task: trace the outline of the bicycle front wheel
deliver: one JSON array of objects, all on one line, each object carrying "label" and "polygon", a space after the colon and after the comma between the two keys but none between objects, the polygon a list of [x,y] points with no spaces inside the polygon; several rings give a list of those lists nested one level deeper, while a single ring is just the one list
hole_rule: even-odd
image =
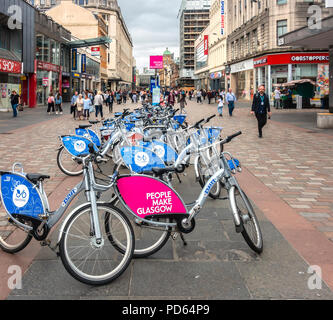
[{"label": "bicycle front wheel", "polygon": [[60,170],[65,174],[69,176],[79,176],[83,173],[82,164],[79,164],[77,159],[75,159],[63,146],[59,151],[57,157],[57,163]]},{"label": "bicycle front wheel", "polygon": [[[128,219],[124,213],[114,206],[107,204],[97,204],[98,214],[102,235],[102,242],[98,243],[94,232],[94,228],[91,223],[92,217],[91,206],[88,204],[74,213],[66,224],[63,233],[60,244],[60,256],[67,271],[76,279],[89,285],[104,285],[109,283],[120,276],[127,268],[132,258],[134,249],[134,236],[132,227]],[[109,241],[110,234],[119,239],[124,246],[123,252],[120,252],[112,241]],[[109,225],[109,234],[103,227],[107,215],[112,222]]]},{"label": "bicycle front wheel", "polygon": [[236,207],[244,228],[242,235],[245,240],[251,249],[260,255],[263,251],[263,239],[262,234],[259,223],[252,205],[247,196],[243,190],[242,195],[238,187],[234,187],[234,194],[231,196],[230,201],[235,201],[235,207]]}]

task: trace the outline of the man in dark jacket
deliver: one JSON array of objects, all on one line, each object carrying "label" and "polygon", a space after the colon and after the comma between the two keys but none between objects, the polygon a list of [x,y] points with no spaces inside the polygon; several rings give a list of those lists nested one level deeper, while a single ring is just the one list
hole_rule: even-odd
[{"label": "man in dark jacket", "polygon": [[11,104],[13,111],[13,117],[17,117],[17,105],[18,107],[20,97],[19,96],[15,90],[13,90],[11,95],[10,98]]},{"label": "man in dark jacket", "polygon": [[259,138],[262,138],[262,131],[263,127],[267,124],[267,113],[271,118],[270,102],[268,97],[265,92],[265,86],[261,85],[257,94],[255,94],[253,101],[251,114],[255,114],[256,117],[258,121]]}]

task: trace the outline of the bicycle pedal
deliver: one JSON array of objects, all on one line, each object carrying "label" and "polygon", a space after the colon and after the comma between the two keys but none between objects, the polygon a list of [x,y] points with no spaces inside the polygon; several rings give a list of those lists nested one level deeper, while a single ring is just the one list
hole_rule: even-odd
[{"label": "bicycle pedal", "polygon": [[49,240],[45,240],[41,242],[40,241],[40,245],[43,247],[50,246],[51,245],[51,241]]}]

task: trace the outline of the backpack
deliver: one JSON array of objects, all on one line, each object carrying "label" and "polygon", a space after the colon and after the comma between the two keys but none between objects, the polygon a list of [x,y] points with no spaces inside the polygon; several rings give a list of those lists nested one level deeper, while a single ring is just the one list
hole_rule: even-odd
[{"label": "backpack", "polygon": [[48,103],[51,103],[49,104],[53,103],[53,97],[50,96],[48,99]]}]

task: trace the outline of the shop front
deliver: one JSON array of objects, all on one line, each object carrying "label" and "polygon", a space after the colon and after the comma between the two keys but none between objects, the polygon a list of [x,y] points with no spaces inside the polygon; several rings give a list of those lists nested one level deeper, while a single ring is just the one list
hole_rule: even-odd
[{"label": "shop front", "polygon": [[238,99],[251,100],[253,95],[254,75],[254,59],[250,59],[231,65],[230,68],[230,87],[236,95]]},{"label": "shop front", "polygon": [[52,63],[41,61],[37,61],[37,105],[47,105],[47,100],[50,93],[54,95],[58,93],[58,92],[62,93],[62,77],[61,66],[52,64]]},{"label": "shop front", "polygon": [[22,64],[21,62],[5,59],[0,57],[0,111],[4,111],[7,112],[11,110],[10,95],[14,89],[21,97],[23,85],[22,80],[23,80],[22,75]]},{"label": "shop front", "polygon": [[256,88],[261,84],[265,84],[270,97],[274,89],[277,85],[296,80],[308,79],[318,83],[317,94],[313,102],[319,102],[320,98],[320,93],[322,90],[321,83],[328,83],[329,52],[306,52],[292,53],[273,54],[264,56],[254,59],[254,67],[256,71]]},{"label": "shop front", "polygon": [[220,71],[211,73],[210,74],[209,76],[210,80],[210,89],[213,90],[219,91],[221,90],[225,90],[226,87],[225,82],[225,70]]}]

